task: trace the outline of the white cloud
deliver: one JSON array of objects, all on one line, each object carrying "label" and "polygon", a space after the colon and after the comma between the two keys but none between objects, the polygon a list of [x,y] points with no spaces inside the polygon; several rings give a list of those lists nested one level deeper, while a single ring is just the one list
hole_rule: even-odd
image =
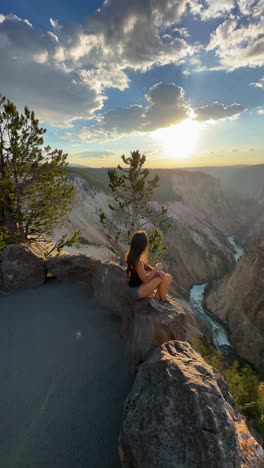
[{"label": "white cloud", "polygon": [[247,25],[248,24],[239,24],[237,20],[232,17],[226,20],[217,28],[215,32],[211,34],[210,42],[207,47],[207,51],[211,51],[215,50],[215,54],[219,59],[220,66],[224,69],[231,70],[242,67],[259,67],[264,65],[264,23],[262,19],[255,20]]},{"label": "white cloud", "polygon": [[259,81],[250,83],[250,86],[253,86],[257,88],[264,89],[264,75]]},{"label": "white cloud", "polygon": [[33,54],[33,60],[38,63],[44,63],[48,61],[48,54],[47,50],[43,50],[43,51]]},{"label": "white cloud", "polygon": [[98,93],[102,93],[105,88],[116,88],[122,91],[129,87],[129,79],[127,75],[124,71],[119,69],[113,62],[112,64],[108,64],[103,68],[94,68],[87,70],[80,70],[79,74],[83,82],[88,84]]},{"label": "white cloud", "polygon": [[195,109],[196,119],[201,122],[208,121],[213,121],[225,119],[233,119],[239,117],[240,114],[246,110],[244,107],[239,104],[235,103],[231,105],[226,106],[218,102],[214,102],[205,106]]},{"label": "white cloud", "polygon": [[257,114],[260,115],[264,115],[264,106],[260,107],[258,107],[256,111]]},{"label": "white cloud", "polygon": [[219,17],[223,17],[231,12],[235,8],[236,4],[236,0],[190,0],[190,9],[193,14],[201,17],[203,21],[214,19]]},{"label": "white cloud", "polygon": [[244,15],[250,15],[254,17],[258,17],[263,15],[264,13],[264,0],[238,0],[238,4],[241,12]]},{"label": "white cloud", "polygon": [[61,29],[61,25],[60,25],[58,20],[51,18],[49,19],[51,20],[49,20],[52,27],[56,30]]}]

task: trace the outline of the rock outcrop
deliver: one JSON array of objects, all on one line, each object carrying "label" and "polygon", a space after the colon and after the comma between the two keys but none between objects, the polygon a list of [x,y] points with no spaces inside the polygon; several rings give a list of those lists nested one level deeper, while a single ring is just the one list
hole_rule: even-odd
[{"label": "rock outcrop", "polygon": [[31,251],[28,245],[20,244],[15,245],[9,245],[0,253],[0,289],[7,290],[12,290],[20,288],[27,288],[39,286],[45,282],[47,272],[44,260],[42,257],[35,254]]},{"label": "rock outcrop", "polygon": [[257,367],[264,376],[264,244],[249,250],[239,261],[233,273],[226,276],[221,280],[214,283],[212,288],[206,297],[206,305],[211,311],[215,315],[221,319],[229,327],[232,342],[239,354]]},{"label": "rock outcrop", "polygon": [[174,310],[167,311],[154,309],[147,298],[136,302],[131,307],[131,315],[125,328],[124,333],[126,340],[132,370],[136,370],[137,366],[146,359],[153,349],[170,340],[186,340],[186,330],[187,326],[186,319],[186,315],[181,305],[171,298],[169,302],[174,306]]},{"label": "rock outcrop", "polygon": [[128,293],[127,276],[123,268],[116,264],[112,263],[105,263],[82,255],[68,256],[64,256],[50,258],[47,263],[48,271],[60,281],[77,282],[90,289],[91,293],[96,299],[99,304],[111,310],[111,312],[122,320],[122,328],[127,344],[127,348],[130,358],[131,366],[135,369],[139,362],[143,361],[154,348],[171,339],[186,340],[186,316],[181,305],[171,299],[175,309],[166,313],[157,310],[152,307],[147,299],[136,301],[132,301],[129,297]]},{"label": "rock outcrop", "polygon": [[263,450],[251,435],[242,417],[236,408],[226,384],[217,371],[212,369],[191,347],[188,343],[183,342],[171,341],[156,349],[140,367],[131,391],[127,398],[124,409],[122,427],[119,443],[120,458],[123,468],[187,468],[191,467],[198,468],[255,468],[264,466],[264,457]]},{"label": "rock outcrop", "polygon": [[62,256],[49,258],[47,262],[48,271],[60,281],[72,282],[76,282],[91,290],[91,294],[95,296],[99,304],[107,308],[111,309],[114,314],[121,317],[130,305],[127,292],[127,277],[123,268],[114,263],[105,263],[90,257],[83,255],[62,255]]}]

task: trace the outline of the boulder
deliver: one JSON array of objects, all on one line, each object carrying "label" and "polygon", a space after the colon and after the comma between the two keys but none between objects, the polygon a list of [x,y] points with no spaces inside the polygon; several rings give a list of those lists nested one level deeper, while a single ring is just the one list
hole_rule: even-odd
[{"label": "boulder", "polygon": [[181,305],[171,298],[170,301],[174,308],[173,310],[162,310],[154,309],[150,303],[148,298],[134,302],[130,310],[131,312],[124,330],[131,367],[134,371],[140,363],[144,361],[153,349],[170,340],[186,340],[186,315]]},{"label": "boulder", "polygon": [[96,268],[99,261],[93,258],[82,255],[63,255],[56,257],[50,257],[47,261],[47,266],[48,272],[58,279],[56,280],[73,283],[78,283],[84,286],[92,288],[92,283]]},{"label": "boulder", "polygon": [[128,296],[128,278],[124,269],[120,266],[114,263],[108,263],[98,262],[93,277],[93,289],[94,295],[99,304],[110,309],[116,316],[124,318],[124,316],[130,316],[130,310],[132,302]]},{"label": "boulder", "polygon": [[48,259],[47,264],[48,271],[60,281],[73,282],[77,282],[86,288],[90,288],[98,303],[103,306],[110,309],[116,315],[120,317],[130,307],[130,303],[127,292],[128,288],[127,283],[127,277],[123,268],[114,263],[105,263],[90,257],[83,255],[65,255],[58,257],[53,257]]},{"label": "boulder", "polygon": [[30,288],[39,286],[45,282],[46,276],[46,266],[43,258],[33,253],[28,245],[20,244],[15,245],[11,244],[2,251],[0,255],[0,288],[4,290],[12,290],[20,288]]},{"label": "boulder", "polygon": [[210,367],[187,342],[171,341],[154,350],[148,358],[140,367],[130,393],[127,398],[124,408],[122,426],[119,442],[119,450],[121,462],[123,468],[228,468],[259,468],[264,466],[264,455],[263,450],[250,433],[229,392],[227,385],[218,372]]}]

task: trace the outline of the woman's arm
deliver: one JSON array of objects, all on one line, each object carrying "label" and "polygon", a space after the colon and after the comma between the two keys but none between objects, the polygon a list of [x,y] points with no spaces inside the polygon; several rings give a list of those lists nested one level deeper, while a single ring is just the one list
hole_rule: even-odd
[{"label": "woman's arm", "polygon": [[155,276],[159,268],[160,267],[156,266],[153,268],[148,273],[145,269],[144,264],[142,260],[139,260],[136,267],[136,271],[140,279],[145,283],[147,282]]}]

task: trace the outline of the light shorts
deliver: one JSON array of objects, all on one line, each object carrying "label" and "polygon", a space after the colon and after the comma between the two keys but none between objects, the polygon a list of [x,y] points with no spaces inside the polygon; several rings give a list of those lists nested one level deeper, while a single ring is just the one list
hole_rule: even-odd
[{"label": "light shorts", "polygon": [[128,290],[129,290],[129,294],[132,299],[137,300],[139,299],[139,287],[129,287]]}]

